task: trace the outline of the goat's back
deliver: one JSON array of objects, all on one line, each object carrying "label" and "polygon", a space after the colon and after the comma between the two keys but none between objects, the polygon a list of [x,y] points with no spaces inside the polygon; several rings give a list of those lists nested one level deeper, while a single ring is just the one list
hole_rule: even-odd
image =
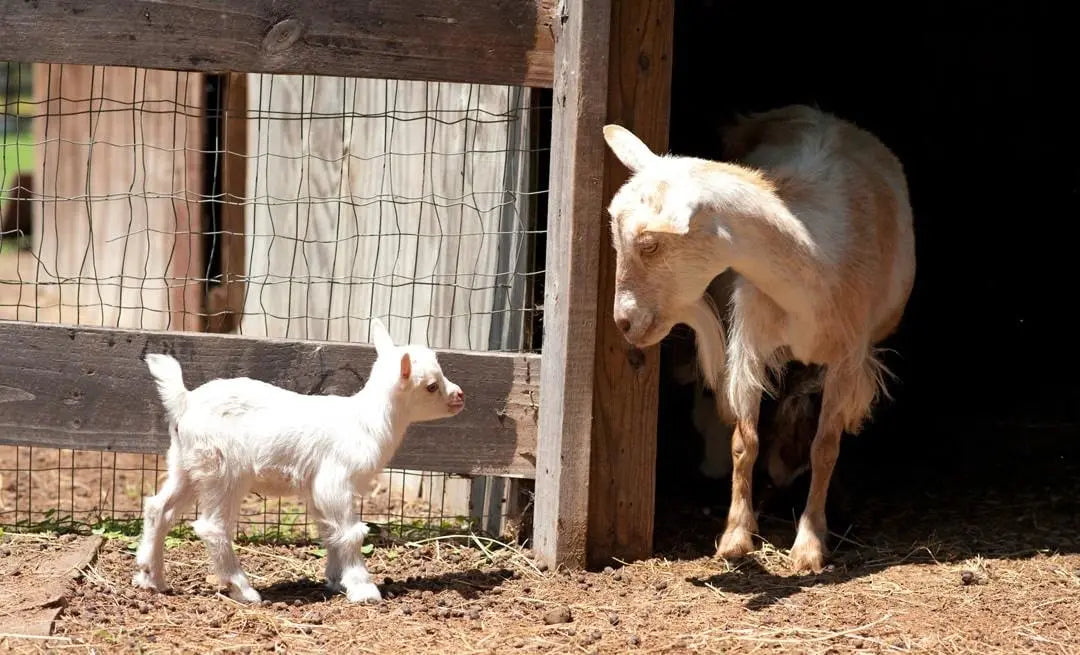
[{"label": "goat's back", "polygon": [[794,105],[744,117],[725,132],[725,157],[764,172],[793,215],[805,224],[824,260],[830,262],[836,294],[849,306],[863,308],[853,320],[869,320],[876,342],[896,329],[914,282],[915,260],[912,214],[906,179],[900,160],[875,136],[852,123],[807,106]]}]

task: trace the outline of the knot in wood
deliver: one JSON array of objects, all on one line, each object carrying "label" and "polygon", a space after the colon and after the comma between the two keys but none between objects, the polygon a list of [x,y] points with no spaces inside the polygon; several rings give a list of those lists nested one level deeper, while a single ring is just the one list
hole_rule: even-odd
[{"label": "knot in wood", "polygon": [[296,43],[303,33],[303,25],[300,20],[292,18],[288,18],[278,22],[271,27],[264,38],[262,46],[264,50],[269,53],[278,53],[286,50]]}]

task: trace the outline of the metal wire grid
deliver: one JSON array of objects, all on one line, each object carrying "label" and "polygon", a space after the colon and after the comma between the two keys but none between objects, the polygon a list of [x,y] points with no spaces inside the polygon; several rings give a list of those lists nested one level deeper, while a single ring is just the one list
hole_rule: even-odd
[{"label": "metal wire grid", "polygon": [[[526,90],[508,87],[298,76],[247,75],[239,109],[225,78],[164,71],[77,66],[0,64],[0,106],[5,117],[0,172],[0,318],[150,329],[222,330],[214,290],[241,289],[231,332],[259,336],[366,341],[368,318],[379,316],[398,340],[424,341],[435,347],[517,351],[531,348],[535,283],[542,275],[534,249],[544,233],[534,220],[541,195],[537,182],[536,106]],[[150,455],[0,446],[0,525],[25,527],[112,522],[139,517],[142,496],[155,492],[164,470],[163,458]],[[388,470],[358,508],[365,520],[403,533],[499,525],[490,519],[515,500],[516,486],[494,478],[468,480],[431,472]],[[305,537],[314,534],[301,502],[251,497],[245,505],[239,529],[248,536]],[[242,161],[244,176],[226,174]],[[238,268],[234,254],[237,242],[244,248]]]}]

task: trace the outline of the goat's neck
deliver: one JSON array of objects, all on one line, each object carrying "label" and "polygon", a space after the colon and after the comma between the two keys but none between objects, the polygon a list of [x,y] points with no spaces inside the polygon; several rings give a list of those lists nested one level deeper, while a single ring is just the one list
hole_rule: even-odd
[{"label": "goat's neck", "polygon": [[369,434],[375,439],[381,451],[393,451],[400,443],[410,423],[408,408],[395,397],[395,391],[392,384],[387,384],[373,379],[353,397],[356,403],[360,421],[364,424]]},{"label": "goat's neck", "polygon": [[805,225],[794,216],[776,193],[756,179],[729,165],[714,165],[706,177],[718,249],[723,250],[720,259],[729,263],[732,269],[773,300],[786,314],[807,315],[815,305],[819,284],[826,279],[826,272],[816,244]]}]

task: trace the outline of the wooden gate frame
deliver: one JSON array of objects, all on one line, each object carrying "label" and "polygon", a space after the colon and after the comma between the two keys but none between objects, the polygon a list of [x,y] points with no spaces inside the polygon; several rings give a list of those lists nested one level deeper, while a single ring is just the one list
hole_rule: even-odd
[{"label": "wooden gate frame", "polygon": [[[440,471],[535,478],[534,543],[537,558],[550,566],[601,566],[616,558],[629,561],[650,555],[653,536],[659,348],[638,351],[627,346],[611,319],[615,267],[605,206],[627,175],[603,143],[602,125],[614,122],[630,128],[657,152],[667,148],[675,3],[670,0],[559,0],[468,1],[462,0],[387,0],[359,3],[336,0],[126,0],[26,2],[0,1],[0,61],[84,64],[208,72],[289,73],[518,85],[554,89],[542,355],[448,352],[448,373],[469,389],[472,411],[445,426],[416,426],[391,465]],[[0,329],[0,444],[163,453],[167,441],[158,404],[109,403],[109,394],[147,393],[138,356],[148,348],[172,349],[189,357],[192,381],[223,375],[251,375],[298,388],[315,380],[338,380],[333,390],[343,394],[357,385],[352,369],[373,357],[369,346],[2,321]],[[123,417],[108,408],[126,405]]]}]

